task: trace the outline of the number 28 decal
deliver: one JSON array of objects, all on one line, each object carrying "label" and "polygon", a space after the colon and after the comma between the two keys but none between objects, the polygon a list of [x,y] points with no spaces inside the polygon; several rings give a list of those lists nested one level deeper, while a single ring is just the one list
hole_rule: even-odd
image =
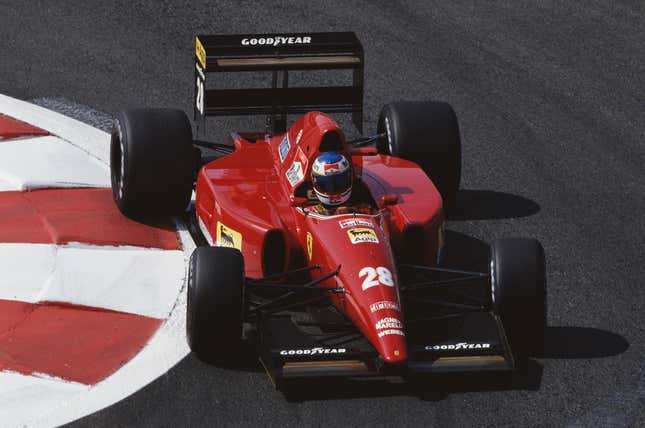
[{"label": "number 28 decal", "polygon": [[394,287],[394,282],[392,274],[388,268],[384,267],[379,267],[375,268],[371,267],[365,267],[360,270],[359,274],[359,278],[365,277],[362,284],[362,289],[365,290],[371,287],[379,285],[383,285],[391,287]]}]

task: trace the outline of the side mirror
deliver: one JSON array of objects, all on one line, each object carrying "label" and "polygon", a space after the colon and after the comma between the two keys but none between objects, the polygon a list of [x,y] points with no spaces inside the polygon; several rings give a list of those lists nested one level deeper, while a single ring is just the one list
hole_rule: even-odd
[{"label": "side mirror", "polygon": [[394,194],[385,194],[387,195],[383,195],[380,199],[381,205],[386,206],[394,205],[397,204],[398,200],[398,196]]}]

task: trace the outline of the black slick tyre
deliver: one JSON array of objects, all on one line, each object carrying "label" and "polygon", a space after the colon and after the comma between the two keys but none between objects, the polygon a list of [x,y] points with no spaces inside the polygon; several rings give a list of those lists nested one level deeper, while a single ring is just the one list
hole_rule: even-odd
[{"label": "black slick tyre", "polygon": [[244,309],[244,266],[242,254],[236,249],[221,247],[198,247],[193,253],[190,260],[187,296],[187,314],[186,323],[188,344],[193,353],[202,361],[213,364],[228,364],[234,362],[241,350]]},{"label": "black slick tyre", "polygon": [[385,133],[386,137],[379,140],[377,147],[380,153],[402,158],[417,163],[434,183],[443,198],[444,206],[449,208],[454,204],[459,187],[461,175],[461,142],[458,122],[453,109],[448,103],[440,102],[401,101],[385,105],[380,113],[377,130],[379,134]]},{"label": "black slick tyre", "polygon": [[490,265],[491,275],[491,296],[493,309],[500,317],[509,343],[516,360],[521,360],[531,356],[539,356],[543,350],[547,319],[545,259],[543,248],[537,239],[514,238],[498,240],[491,245]]},{"label": "black slick tyre", "polygon": [[138,219],[161,218],[179,214],[187,207],[191,196],[195,163],[195,157],[192,142],[192,130],[189,120],[183,111],[170,109],[136,109],[119,112],[115,118],[111,135],[110,162],[112,191],[114,200],[120,211],[126,216]]}]

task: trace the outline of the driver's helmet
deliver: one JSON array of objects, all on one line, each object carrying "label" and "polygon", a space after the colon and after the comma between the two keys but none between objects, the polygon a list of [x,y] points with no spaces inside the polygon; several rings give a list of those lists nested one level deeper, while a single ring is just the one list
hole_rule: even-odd
[{"label": "driver's helmet", "polygon": [[350,163],[346,157],[335,151],[327,151],[318,156],[314,162],[312,168],[312,180],[314,191],[321,203],[331,206],[337,206],[347,201],[351,197],[352,183],[352,171]]}]

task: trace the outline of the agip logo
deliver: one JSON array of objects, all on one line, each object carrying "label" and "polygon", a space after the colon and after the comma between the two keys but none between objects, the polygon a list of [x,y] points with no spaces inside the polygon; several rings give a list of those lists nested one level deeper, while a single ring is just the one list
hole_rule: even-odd
[{"label": "agip logo", "polygon": [[347,233],[349,237],[352,244],[367,243],[379,243],[378,238],[374,229],[368,228],[353,228],[349,230],[348,229]]}]

